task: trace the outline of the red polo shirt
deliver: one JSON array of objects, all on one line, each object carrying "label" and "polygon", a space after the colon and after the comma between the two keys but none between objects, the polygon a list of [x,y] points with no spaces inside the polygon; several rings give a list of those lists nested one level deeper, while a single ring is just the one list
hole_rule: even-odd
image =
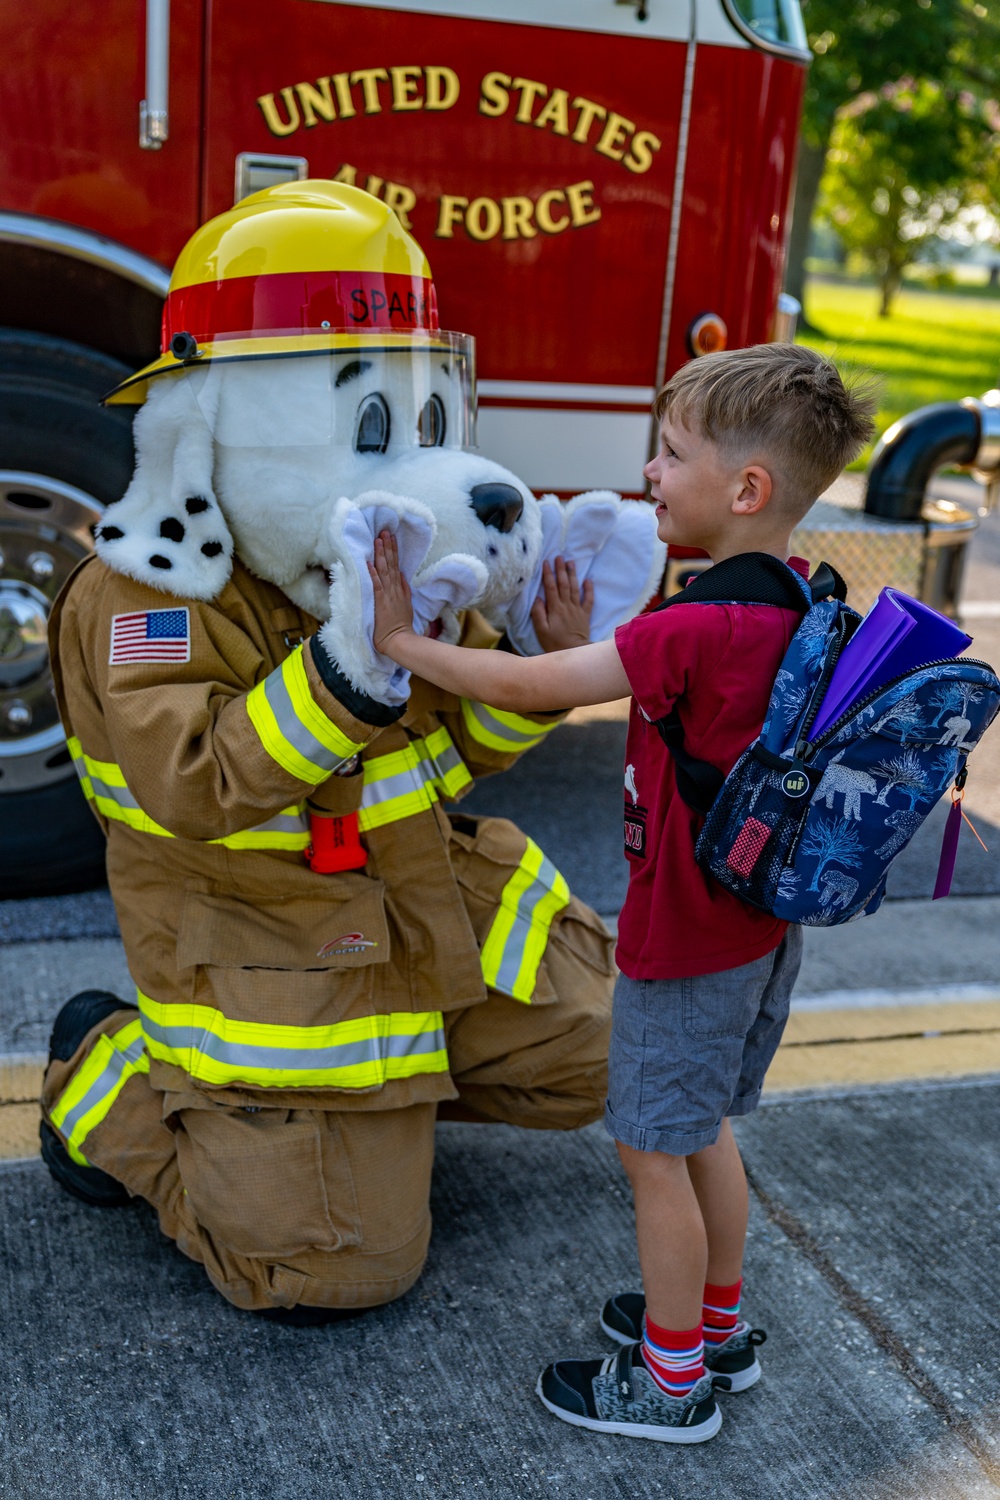
[{"label": "red polo shirt", "polygon": [[[625,769],[625,832],[630,881],[619,923],[617,961],[621,970],[632,979],[682,978],[730,969],[764,956],[780,944],[788,924],[750,906],[720,886],[695,863],[694,848],[703,821],[677,793],[673,760],[653,724],[676,704],[684,730],[684,749],[727,774],[761,729],[774,679],[801,617],[792,610],[763,605],[720,605],[691,603],[640,616],[615,631],[615,642],[632,691]],[[808,563],[791,557],[788,564],[807,577]]]}]

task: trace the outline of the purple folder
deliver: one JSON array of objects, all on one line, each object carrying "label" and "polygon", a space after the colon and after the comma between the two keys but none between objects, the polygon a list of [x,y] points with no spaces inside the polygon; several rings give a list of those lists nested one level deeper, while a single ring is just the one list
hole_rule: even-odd
[{"label": "purple folder", "polygon": [[898,675],[933,661],[958,657],[973,640],[945,616],[895,589],[884,588],[840,656],[809,737],[815,740],[854,703]]}]

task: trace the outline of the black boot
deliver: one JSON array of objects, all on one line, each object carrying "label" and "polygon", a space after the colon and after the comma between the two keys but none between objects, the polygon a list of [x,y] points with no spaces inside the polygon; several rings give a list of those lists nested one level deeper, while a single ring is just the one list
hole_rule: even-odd
[{"label": "black boot", "polygon": [[[58,1134],[43,1120],[40,1126],[41,1155],[54,1179],[71,1195],[91,1206],[104,1207],[123,1206],[131,1201],[131,1195],[116,1179],[99,1168],[75,1162]],[[88,990],[79,993],[66,1002],[56,1017],[50,1038],[49,1060],[69,1061],[91,1028],[116,1011],[133,1008],[111,993],[101,990]]]},{"label": "black boot", "polygon": [[131,1201],[131,1195],[117,1180],[99,1168],[74,1162],[61,1139],[44,1119],[40,1124],[41,1155],[55,1181],[67,1192],[81,1201],[95,1207],[123,1207]]},{"label": "black boot", "polygon": [[301,1305],[288,1308],[279,1307],[255,1310],[254,1315],[264,1320],[296,1327],[311,1327],[324,1326],[359,1316],[370,1309],[361,1307],[340,1309]]},{"label": "black boot", "polygon": [[99,990],[86,990],[75,995],[62,1006],[54,1022],[49,1045],[49,1060],[69,1061],[89,1031],[101,1021],[118,1010],[134,1008],[110,992]]}]

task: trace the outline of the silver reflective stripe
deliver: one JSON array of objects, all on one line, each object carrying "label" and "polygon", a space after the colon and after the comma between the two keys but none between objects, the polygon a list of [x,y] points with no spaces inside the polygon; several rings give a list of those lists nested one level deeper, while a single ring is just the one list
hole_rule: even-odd
[{"label": "silver reflective stripe", "polygon": [[249,834],[257,834],[273,832],[278,833],[308,833],[310,824],[303,808],[294,812],[283,812],[260,824],[242,831]]},{"label": "silver reflective stripe", "polygon": [[145,1049],[144,1037],[140,1034],[126,1049],[113,1051],[106,1066],[80,1100],[58,1122],[58,1127],[63,1137],[70,1138],[84,1117],[117,1086],[124,1071],[140,1060]]},{"label": "silver reflective stripe", "polygon": [[[427,754],[427,759],[430,765],[434,767],[437,774],[435,779],[440,779],[443,783],[450,772],[459,767],[465,765],[455,743],[449,739],[449,743],[440,753],[435,755]],[[420,741],[418,746],[422,747],[426,745],[426,741]]]},{"label": "silver reflective stripe", "polygon": [[521,747],[531,745],[544,736],[549,726],[539,725],[535,733],[525,733],[503,722],[491,712],[487,706],[472,700],[467,700],[472,715],[486,732],[507,741],[513,746]]},{"label": "silver reflective stripe", "polygon": [[126,786],[113,785],[106,782],[97,774],[95,770],[91,769],[89,775],[94,795],[98,797],[103,797],[114,802],[120,806],[141,813],[143,812],[134,795]]},{"label": "silver reflective stripe", "polygon": [[439,1052],[446,1046],[442,1027],[422,1033],[371,1037],[326,1047],[306,1048],[277,1047],[272,1045],[228,1042],[203,1027],[186,1025],[162,1025],[143,1010],[143,1029],[149,1039],[176,1052],[190,1050],[237,1072],[244,1069],[313,1073],[371,1064],[393,1058],[403,1058]]},{"label": "silver reflective stripe", "polygon": [[[361,807],[372,807],[415,792],[424,794],[428,799],[428,805],[434,794],[429,788],[433,785],[433,776],[426,773],[421,765],[407,768],[402,771],[375,781],[366,782],[363,789],[361,803]],[[368,764],[377,765],[377,761]]]},{"label": "silver reflective stripe", "polygon": [[331,771],[343,764],[349,757],[331,750],[312,734],[297,715],[282,672],[279,668],[265,679],[263,686],[266,697],[281,733],[304,759],[318,767]]},{"label": "silver reflective stripe", "polygon": [[554,890],[560,878],[559,872],[551,861],[543,855],[537,876],[519,896],[515,918],[505,944],[503,957],[492,985],[503,993],[513,995],[528,941],[532,933],[534,911],[537,903]]}]

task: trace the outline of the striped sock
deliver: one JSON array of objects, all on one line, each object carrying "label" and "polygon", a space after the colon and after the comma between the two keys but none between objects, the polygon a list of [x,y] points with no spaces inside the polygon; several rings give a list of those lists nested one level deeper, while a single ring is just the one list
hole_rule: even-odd
[{"label": "striped sock", "polygon": [[705,1373],[702,1328],[700,1324],[685,1332],[666,1330],[653,1323],[646,1315],[642,1348],[643,1360],[655,1383],[667,1394],[673,1397],[685,1397]]},{"label": "striped sock", "polygon": [[742,1279],[730,1286],[722,1286],[706,1283],[704,1290],[703,1321],[705,1345],[710,1349],[719,1348],[738,1328]]}]

